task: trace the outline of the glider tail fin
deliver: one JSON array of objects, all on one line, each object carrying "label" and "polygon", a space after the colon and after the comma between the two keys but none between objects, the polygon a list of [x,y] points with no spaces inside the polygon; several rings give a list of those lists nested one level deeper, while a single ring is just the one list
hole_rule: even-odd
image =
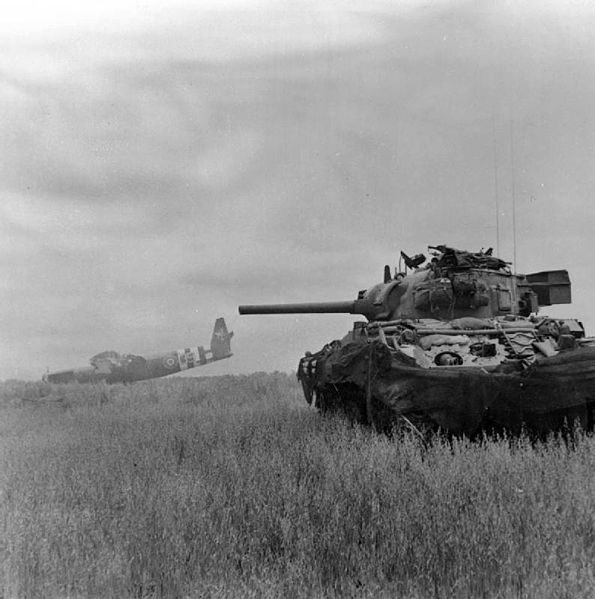
[{"label": "glider tail fin", "polygon": [[232,355],[230,341],[233,335],[233,332],[228,332],[224,318],[217,318],[215,324],[211,341],[211,351],[213,360],[218,360],[226,358]]}]

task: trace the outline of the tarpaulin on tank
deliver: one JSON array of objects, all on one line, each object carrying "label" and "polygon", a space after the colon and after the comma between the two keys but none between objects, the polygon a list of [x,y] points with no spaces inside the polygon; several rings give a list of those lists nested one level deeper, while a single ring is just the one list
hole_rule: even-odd
[{"label": "tarpaulin on tank", "polygon": [[423,421],[456,434],[473,435],[483,428],[500,427],[519,432],[524,425],[536,432],[555,430],[578,419],[584,427],[590,426],[595,405],[595,347],[582,347],[562,352],[550,358],[540,357],[528,367],[519,360],[508,360],[489,370],[475,366],[445,367],[421,367],[414,357],[381,341],[328,344],[318,353],[301,359],[299,376],[308,394],[315,390],[330,389],[330,397],[335,397],[343,384],[354,385],[359,389],[361,403],[365,405],[368,393],[385,406],[383,414],[395,418],[405,417]]},{"label": "tarpaulin on tank", "polygon": [[440,427],[456,434],[473,434],[483,427],[502,426],[512,430],[520,430],[524,424],[536,432],[558,429],[566,423],[572,425],[577,418],[585,428],[590,425],[595,397],[595,348],[582,348],[561,353],[551,358],[540,358],[526,370],[514,369],[512,364],[504,364],[496,370],[487,372],[479,368],[436,368],[426,369],[406,366],[393,358],[390,370],[384,370],[373,378],[373,394],[395,414],[410,415],[420,414]]},{"label": "tarpaulin on tank", "polygon": [[435,264],[440,267],[477,268],[484,268],[498,270],[507,266],[507,263],[499,258],[492,256],[490,252],[474,252],[459,250],[442,245],[434,247],[442,254],[436,260]]},{"label": "tarpaulin on tank", "polygon": [[326,369],[330,374],[332,380],[344,380],[348,379],[363,384],[366,380],[369,360],[372,359],[376,367],[382,370],[386,370],[390,368],[391,362],[391,353],[387,346],[378,343],[374,344],[350,343],[343,346],[338,350],[328,356],[327,361],[328,368]]}]

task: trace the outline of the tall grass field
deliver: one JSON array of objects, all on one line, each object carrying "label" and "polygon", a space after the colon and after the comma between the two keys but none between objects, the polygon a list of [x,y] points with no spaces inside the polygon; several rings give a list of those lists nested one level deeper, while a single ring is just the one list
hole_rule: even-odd
[{"label": "tall grass field", "polygon": [[595,439],[578,431],[571,444],[557,437],[538,442],[525,439],[448,440],[438,436],[425,446],[414,434],[388,437],[335,417],[322,417],[306,405],[294,377],[283,373],[164,379],[127,385],[80,385],[60,386],[6,381],[0,387],[0,598],[109,597],[308,598],[312,597],[413,598],[582,598],[595,597]]}]

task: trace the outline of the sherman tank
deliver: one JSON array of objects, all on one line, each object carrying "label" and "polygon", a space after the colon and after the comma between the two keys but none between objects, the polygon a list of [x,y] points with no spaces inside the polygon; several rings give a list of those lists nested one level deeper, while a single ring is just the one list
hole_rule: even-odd
[{"label": "sherman tank", "polygon": [[313,353],[308,352],[300,359],[297,374],[307,402],[323,412],[342,412],[352,419],[382,430],[404,425],[418,430],[439,429],[457,435],[473,436],[484,430],[532,431],[540,434],[578,424],[592,430],[595,407],[595,338],[586,336],[582,323],[575,318],[555,318],[540,314],[542,307],[571,303],[570,279],[567,270],[543,271],[525,275],[512,272],[511,264],[493,255],[492,249],[471,252],[440,245],[429,246],[430,256],[401,254],[398,268],[384,267],[384,281],[358,293],[356,300],[336,302],[239,306],[240,314],[350,313],[364,316],[368,320],[355,322],[352,330]]}]

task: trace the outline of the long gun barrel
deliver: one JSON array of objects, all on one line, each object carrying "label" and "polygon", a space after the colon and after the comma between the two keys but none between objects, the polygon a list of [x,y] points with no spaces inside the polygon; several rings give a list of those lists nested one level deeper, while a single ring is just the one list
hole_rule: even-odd
[{"label": "long gun barrel", "polygon": [[336,313],[359,314],[361,313],[356,306],[357,301],[350,301],[307,303],[281,304],[249,305],[243,305],[239,306],[239,313],[242,315],[283,314],[320,313]]}]

